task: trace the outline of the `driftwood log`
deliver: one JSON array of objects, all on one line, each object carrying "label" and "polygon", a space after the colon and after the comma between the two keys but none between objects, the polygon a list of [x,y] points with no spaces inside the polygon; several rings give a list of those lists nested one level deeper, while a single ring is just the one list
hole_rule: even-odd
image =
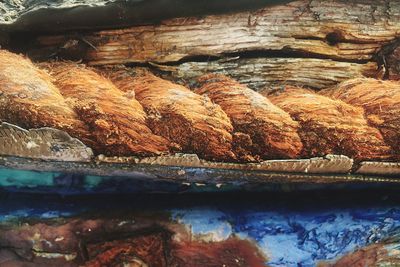
[{"label": "driftwood log", "polygon": [[231,0],[227,2],[223,0],[192,1],[182,0],[78,0],[34,0],[26,1],[2,0],[0,3],[0,32],[5,31],[16,32],[14,31],[33,32],[47,31],[58,32],[67,30],[86,29],[99,29],[121,27],[138,24],[144,24],[157,23],[161,20],[174,17],[213,14],[224,13],[243,10],[253,10],[268,5],[275,5],[281,3],[289,2],[291,0]]},{"label": "driftwood log", "polygon": [[[194,56],[212,56],[230,53],[249,51],[295,51],[344,60],[371,60],[375,54],[386,44],[395,39],[399,33],[400,19],[400,4],[396,1],[372,1],[352,0],[349,8],[350,3],[341,1],[325,1],[321,0],[311,1],[300,0],[284,5],[269,7],[255,11],[221,15],[208,16],[201,18],[178,18],[165,21],[159,25],[141,26],[123,29],[99,31],[86,34],[82,36],[95,47],[90,47],[84,57],[93,65],[135,62],[171,62]],[[64,35],[44,36],[38,39],[39,43],[45,46],[57,46],[62,47],[68,40],[68,36]]]},{"label": "driftwood log", "polygon": [[383,74],[379,72],[377,63],[372,61],[364,64],[351,62],[341,62],[328,59],[271,57],[273,58],[260,57],[262,58],[234,58],[230,60],[224,60],[205,62],[187,62],[174,66],[168,66],[157,64],[151,64],[164,77],[192,85],[196,78],[208,73],[215,73],[227,75],[237,80],[255,90],[260,91],[268,91],[282,88],[286,85],[290,85],[294,86],[298,85],[314,89],[320,89],[335,85],[340,81],[360,77],[382,77]]},{"label": "driftwood log", "polygon": [[392,53],[400,31],[400,2],[388,0],[368,1],[356,0],[346,1],[300,0],[287,3],[277,2],[273,5],[256,10],[200,17],[187,17],[170,19],[154,25],[135,26],[123,29],[69,33],[70,34],[43,35],[35,38],[36,48],[29,48],[29,55],[37,59],[45,59],[56,56],[71,59],[83,59],[91,65],[101,65],[127,63],[156,63],[158,68],[165,70],[175,78],[187,79],[210,71],[228,74],[253,89],[262,89],[266,87],[278,87],[280,83],[303,86],[320,89],[350,78],[366,76],[376,78],[382,77],[388,74],[390,61],[385,59]]}]

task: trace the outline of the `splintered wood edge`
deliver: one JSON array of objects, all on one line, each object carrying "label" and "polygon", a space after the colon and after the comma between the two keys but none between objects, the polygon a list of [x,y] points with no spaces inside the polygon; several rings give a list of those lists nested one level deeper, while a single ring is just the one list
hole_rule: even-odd
[{"label": "splintered wood edge", "polygon": [[[186,185],[194,184],[198,186],[214,185],[218,187],[218,185],[231,185],[237,187],[260,184],[278,184],[282,185],[299,184],[314,184],[318,185],[341,184],[349,184],[372,183],[387,184],[400,183],[400,179],[393,177],[385,177],[348,174],[323,174],[301,173],[291,173],[264,171],[216,168],[212,169],[205,167],[166,166],[146,164],[107,163],[105,162],[50,162],[24,158],[6,157],[0,157],[0,173],[6,172],[11,169],[44,173],[53,172],[51,173],[72,174],[78,173],[89,177],[93,177],[97,176],[106,177],[112,177],[112,179],[129,179],[150,181],[157,182],[165,182]],[[14,173],[14,175],[27,175],[24,171],[22,174]]]},{"label": "splintered wood edge", "polygon": [[80,140],[73,138],[65,132],[57,129],[45,127],[46,128],[33,129],[27,130],[15,125],[4,122],[0,123],[0,154],[6,154],[9,156],[13,156],[33,158],[47,160],[77,161],[90,161],[93,157],[93,153],[91,149],[83,144]]},{"label": "splintered wood edge", "polygon": [[308,159],[280,160],[268,160],[258,163],[232,163],[212,162],[199,159],[197,155],[191,154],[177,154],[164,156],[143,158],[127,157],[108,157],[100,156],[96,158],[98,162],[118,163],[124,162],[126,163],[131,162],[135,164],[169,166],[206,168],[213,169],[224,169],[231,170],[254,171],[277,172],[300,173],[348,173],[351,171],[353,164],[353,160],[345,156],[339,155],[328,155],[325,157],[319,157]]},{"label": "splintered wood edge", "polygon": [[[200,18],[188,17],[167,20],[158,25],[148,25],[112,30],[97,31],[86,33],[82,37],[92,45],[86,45],[87,49],[82,56],[89,64],[95,65],[155,62],[160,63],[175,62],[195,56],[220,56],[224,54],[248,51],[293,51],[343,60],[354,61],[370,61],[381,48],[398,37],[400,6],[394,1],[378,1],[373,5],[359,1],[312,1],[300,0],[263,8],[250,12],[241,12],[219,15],[204,16]],[[71,39],[80,42],[67,34],[56,36],[42,36],[37,39],[39,46],[45,50],[64,47]]]},{"label": "splintered wood edge", "polygon": [[[81,166],[90,170],[104,166],[103,174],[112,175],[124,170],[133,168],[146,170],[146,166],[153,166],[159,169],[180,168],[181,170],[198,168],[212,172],[225,171],[237,171],[242,174],[249,173],[284,175],[289,174],[327,174],[344,174],[377,175],[389,176],[400,175],[400,163],[386,162],[361,162],[357,166],[351,158],[341,155],[329,155],[307,159],[268,160],[257,163],[235,163],[213,162],[200,159],[194,154],[180,154],[151,157],[107,157],[101,154],[95,158],[91,149],[84,145],[80,140],[73,138],[63,131],[51,128],[44,128],[27,130],[15,125],[3,122],[0,126],[0,153],[5,159],[15,157],[21,158],[16,168],[26,166],[23,161],[36,162],[29,159],[51,161],[48,165],[58,166],[58,170],[64,169],[62,165],[68,166],[67,162],[75,162],[74,170],[78,171],[80,164],[89,163]],[[32,167],[42,166],[43,163],[34,163]],[[6,161],[2,165],[7,166]]]},{"label": "splintered wood edge", "polygon": [[400,162],[360,162],[358,169],[354,172],[357,174],[379,175],[400,175]]},{"label": "splintered wood edge", "polygon": [[370,77],[379,78],[378,65],[374,62],[370,62],[362,64],[358,63],[336,61],[328,59],[302,58],[251,58],[239,59],[241,58],[227,61],[222,60],[205,62],[188,62],[180,64],[176,66],[170,66],[152,63],[153,68],[157,70],[165,78],[174,80],[178,82],[182,80],[191,87],[196,86],[193,83],[198,77],[208,73],[217,73],[227,75],[257,91],[280,89],[284,85],[300,85],[315,89],[323,89],[349,79],[360,77]]}]

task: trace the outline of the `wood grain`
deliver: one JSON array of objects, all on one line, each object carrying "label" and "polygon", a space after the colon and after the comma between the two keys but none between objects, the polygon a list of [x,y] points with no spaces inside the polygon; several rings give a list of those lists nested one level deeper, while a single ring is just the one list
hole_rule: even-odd
[{"label": "wood grain", "polygon": [[[97,31],[83,34],[81,40],[85,40],[89,45],[84,57],[90,64],[94,65],[139,62],[175,62],[188,57],[203,55],[208,55],[212,56],[247,51],[293,51],[343,60],[371,60],[383,45],[395,39],[400,34],[400,2],[392,0],[351,0],[347,1],[299,0],[250,12],[244,12],[220,15],[212,15],[198,18],[190,17],[167,20],[158,25],[137,26],[124,29]],[[66,35],[42,36],[37,40],[41,47],[48,48],[52,47],[60,48],[69,42],[71,37]]]},{"label": "wood grain", "polygon": [[382,77],[382,73],[379,72],[377,63],[371,62],[363,64],[347,62],[342,62],[326,59],[302,58],[285,58],[250,58],[201,62],[191,62],[183,63],[177,66],[168,66],[157,64],[152,64],[156,69],[161,71],[165,78],[171,78],[175,80],[181,80],[187,84],[192,85],[199,76],[209,73],[223,74],[229,76],[255,90],[259,91],[279,89],[286,85],[301,86],[316,89],[320,89],[332,86],[342,81],[358,77],[370,77],[377,78]]}]

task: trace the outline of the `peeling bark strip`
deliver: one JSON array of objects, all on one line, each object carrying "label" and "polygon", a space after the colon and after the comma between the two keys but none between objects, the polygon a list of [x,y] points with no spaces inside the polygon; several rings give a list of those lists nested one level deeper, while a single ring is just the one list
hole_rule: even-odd
[{"label": "peeling bark strip", "polygon": [[376,63],[372,62],[364,64],[341,62],[325,59],[299,58],[250,58],[248,59],[239,59],[227,61],[195,62],[189,62],[181,64],[177,66],[168,66],[153,64],[157,69],[161,70],[165,73],[165,77],[171,77],[174,79],[182,79],[189,84],[199,76],[208,73],[215,73],[227,75],[257,91],[282,88],[285,85],[299,85],[315,89],[322,89],[336,84],[339,82],[358,77],[370,77],[381,78],[381,74],[377,71],[378,67]]},{"label": "peeling bark strip", "polygon": [[[224,53],[230,53],[246,51],[264,51],[268,50],[281,51],[297,51],[344,60],[370,60],[377,51],[386,43],[397,37],[400,32],[400,2],[392,0],[367,0],[327,1],[321,0],[311,1],[301,0],[282,5],[264,8],[254,12],[244,12],[232,14],[207,16],[203,18],[181,18],[168,20],[157,26],[141,26],[118,30],[110,30],[95,32],[83,35],[83,39],[94,47],[89,46],[85,58],[90,64],[95,65],[137,62],[174,62],[187,57],[203,55],[220,55]],[[43,36],[37,40],[45,48],[55,47],[60,48],[69,42],[69,36]]]}]

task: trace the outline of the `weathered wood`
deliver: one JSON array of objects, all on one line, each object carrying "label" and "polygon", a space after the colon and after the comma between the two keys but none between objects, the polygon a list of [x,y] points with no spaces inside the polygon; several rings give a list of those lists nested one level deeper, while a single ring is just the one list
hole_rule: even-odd
[{"label": "weathered wood", "polygon": [[363,64],[337,61],[325,59],[299,58],[245,58],[227,61],[191,62],[184,63],[177,66],[169,66],[153,64],[155,68],[162,70],[166,78],[169,76],[175,79],[182,79],[189,84],[196,78],[206,73],[218,73],[227,75],[257,91],[278,89],[285,85],[296,85],[308,87],[315,89],[325,88],[355,77],[371,77],[380,78],[382,74],[378,70],[378,65],[373,62]]},{"label": "weathered wood", "polygon": [[[24,158],[0,158],[0,174],[13,177],[14,181],[24,180],[21,186],[32,185],[25,178],[32,174],[45,176],[56,172],[54,183],[65,176],[66,181],[75,177],[80,182],[73,188],[78,189],[79,185],[91,188],[91,193],[103,190],[110,193],[117,189],[119,193],[138,189],[144,192],[176,192],[205,191],[220,192],[234,190],[277,190],[300,189],[321,188],[325,185],[351,186],[357,184],[373,183],[382,186],[386,184],[399,184],[400,180],[395,177],[386,177],[379,174],[349,174],[353,161],[347,157],[330,155],[325,158],[319,158],[300,160],[266,161],[260,164],[233,164],[198,161],[191,164],[191,157],[183,161],[170,157],[163,157],[144,160],[137,164],[129,163],[115,163],[97,162],[97,164],[88,163],[36,161]],[[116,187],[108,188],[97,181],[104,181],[107,186],[110,180],[117,184]],[[44,188],[35,191],[50,190],[52,186],[48,186]],[[142,186],[147,184],[147,188]]]},{"label": "weathered wood", "polygon": [[[305,173],[336,174],[340,173],[345,174],[351,172],[353,165],[353,160],[343,155],[328,155],[324,157],[318,157],[307,159],[277,160],[268,160],[257,163],[238,164],[236,163],[222,163],[200,160],[196,155],[186,154],[182,155],[164,156],[143,158],[137,161],[138,164],[147,164],[165,166],[196,167],[205,167],[211,169],[221,169],[249,171],[254,170],[270,172]],[[110,163],[114,162],[112,158],[105,158],[102,160]],[[374,172],[374,174],[379,174],[379,172]],[[368,174],[368,172],[364,172],[363,174]]]},{"label": "weathered wood", "polygon": [[376,175],[376,174],[388,176],[389,175],[400,175],[400,163],[398,162],[373,162],[365,161],[367,162],[362,162],[359,164],[359,168],[354,172],[357,174],[363,174]]},{"label": "weathered wood", "polygon": [[68,161],[90,161],[93,156],[92,150],[86,146],[79,140],[71,137],[66,132],[51,128],[43,128],[26,130],[17,126],[3,122],[0,125],[0,155],[16,156],[33,158],[45,160]]},{"label": "weathered wood", "polygon": [[156,23],[161,20],[174,17],[211,14],[223,13],[242,10],[253,10],[262,6],[286,2],[291,0],[230,0],[229,2],[222,0],[208,0],[204,1],[188,0],[102,0],[31,0],[27,1],[3,0],[0,3],[0,31],[4,30],[11,31],[27,31],[31,32],[44,31],[58,31],[76,29],[102,29],[106,28],[149,23]]},{"label": "weathered wood", "polygon": [[[370,60],[379,51],[382,46],[396,38],[400,32],[400,2],[391,0],[369,0],[329,1],[317,0],[313,1],[299,0],[288,4],[264,8],[254,12],[245,12],[221,15],[212,15],[201,18],[182,18],[167,20],[157,26],[140,26],[117,30],[108,30],[84,34],[81,39],[88,43],[84,57],[90,64],[95,65],[137,62],[167,62],[176,61],[189,57],[203,55],[217,55],[247,51],[294,51],[344,60]],[[41,46],[47,48],[62,48],[71,41],[69,36],[43,36],[37,40]]]}]

